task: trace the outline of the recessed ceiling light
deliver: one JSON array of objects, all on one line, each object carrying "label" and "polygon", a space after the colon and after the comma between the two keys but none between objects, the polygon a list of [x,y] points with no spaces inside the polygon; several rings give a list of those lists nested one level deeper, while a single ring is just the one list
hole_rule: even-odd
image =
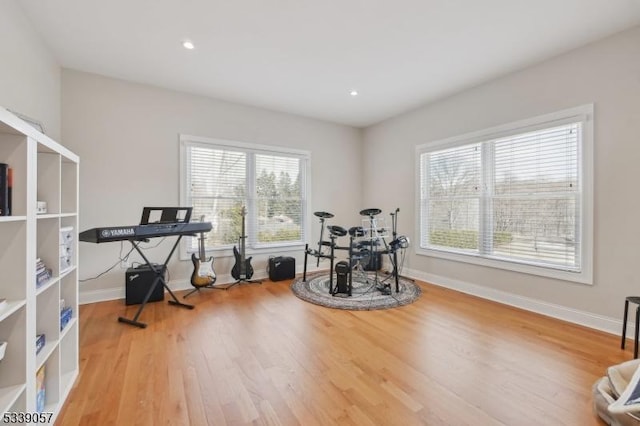
[{"label": "recessed ceiling light", "polygon": [[182,42],[183,46],[183,47],[189,50],[193,50],[195,47],[193,43],[189,40],[186,40]]},{"label": "recessed ceiling light", "polygon": [[352,90],[348,93],[353,97],[354,97],[358,95],[358,91],[356,90]]}]

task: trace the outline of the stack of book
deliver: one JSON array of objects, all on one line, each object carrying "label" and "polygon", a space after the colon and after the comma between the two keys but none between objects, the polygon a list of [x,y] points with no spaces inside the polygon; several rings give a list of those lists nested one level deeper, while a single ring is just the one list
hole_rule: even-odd
[{"label": "stack of book", "polygon": [[5,163],[0,163],[0,216],[7,216],[11,215],[11,207],[12,195],[12,175],[13,175],[11,167]]},{"label": "stack of book", "polygon": [[45,334],[38,334],[36,337],[36,355],[40,352],[45,345],[46,341],[46,339]]},{"label": "stack of book", "polygon": [[52,275],[52,270],[45,265],[39,257],[36,261],[36,286],[39,287],[51,279]]},{"label": "stack of book", "polygon": [[62,331],[71,320],[72,318],[73,312],[71,307],[67,307],[64,299],[60,299],[60,330]]},{"label": "stack of book", "polygon": [[72,317],[73,312],[71,307],[66,307],[61,310],[60,315],[60,330],[62,331],[70,321]]}]

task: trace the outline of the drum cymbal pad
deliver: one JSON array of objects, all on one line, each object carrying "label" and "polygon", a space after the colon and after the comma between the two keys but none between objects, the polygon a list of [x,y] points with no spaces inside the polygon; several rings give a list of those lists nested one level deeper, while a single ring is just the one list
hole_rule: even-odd
[{"label": "drum cymbal pad", "polygon": [[358,226],[359,227],[351,227],[348,232],[349,232],[350,235],[354,237],[361,237],[365,235],[364,230],[362,227]]},{"label": "drum cymbal pad", "polygon": [[332,218],[335,216],[331,213],[322,211],[317,211],[319,212],[314,212],[314,215],[320,218],[326,219],[328,218]]},{"label": "drum cymbal pad", "polygon": [[368,209],[365,209],[360,211],[359,214],[362,216],[373,216],[377,215],[381,213],[381,210],[376,208],[372,208]]},{"label": "drum cymbal pad", "polygon": [[331,235],[339,236],[344,236],[347,234],[347,230],[344,228],[340,226],[334,225],[332,225],[327,227]]}]

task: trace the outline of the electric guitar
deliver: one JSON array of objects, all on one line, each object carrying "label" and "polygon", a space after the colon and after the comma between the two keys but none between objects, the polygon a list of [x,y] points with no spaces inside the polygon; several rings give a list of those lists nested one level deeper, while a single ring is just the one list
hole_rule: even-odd
[{"label": "electric guitar", "polygon": [[246,210],[243,205],[241,213],[242,217],[242,234],[239,238],[240,252],[234,245],[233,250],[235,258],[235,263],[231,271],[231,274],[233,278],[239,281],[248,280],[253,276],[253,269],[250,263],[252,257],[246,258],[245,241],[247,237],[245,234],[245,222]]},{"label": "electric guitar", "polygon": [[[202,231],[198,239],[199,243],[199,257],[193,252],[191,257],[194,267],[194,269],[191,275],[191,284],[196,288],[211,286],[215,283],[217,277],[213,268],[213,256],[207,258],[205,251],[205,241],[204,234]],[[201,221],[204,221],[204,216],[201,216]]]}]

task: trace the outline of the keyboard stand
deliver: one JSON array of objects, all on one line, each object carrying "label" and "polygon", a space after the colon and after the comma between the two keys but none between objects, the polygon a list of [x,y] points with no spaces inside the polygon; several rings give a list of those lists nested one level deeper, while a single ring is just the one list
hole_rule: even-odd
[{"label": "keyboard stand", "polygon": [[146,328],[147,324],[142,322],[139,322],[138,319],[145,306],[157,285],[160,284],[167,290],[173,300],[168,301],[169,305],[174,305],[188,309],[194,309],[194,306],[180,302],[172,291],[168,286],[163,276],[162,271],[165,270],[169,261],[176,249],[183,235],[179,235],[169,254],[161,267],[155,267],[148,259],[139,247],[139,243],[147,240],[137,240],[129,239],[130,242],[143,259],[148,267],[154,272],[156,276],[152,284],[146,294],[138,310],[133,319],[129,319],[124,317],[118,317],[118,321],[141,328]]}]

